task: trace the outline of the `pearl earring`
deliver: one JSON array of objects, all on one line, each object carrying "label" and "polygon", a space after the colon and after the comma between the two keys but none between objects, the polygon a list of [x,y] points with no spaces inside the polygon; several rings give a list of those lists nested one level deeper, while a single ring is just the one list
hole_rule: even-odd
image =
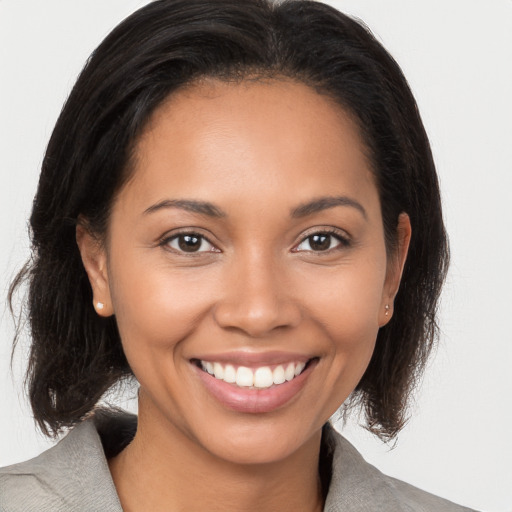
[{"label": "pearl earring", "polygon": [[385,315],[388,316],[389,314],[390,307],[389,304],[386,304],[385,307]]},{"label": "pearl earring", "polygon": [[101,302],[97,302],[96,306],[98,310],[102,310],[104,308],[104,304]]}]

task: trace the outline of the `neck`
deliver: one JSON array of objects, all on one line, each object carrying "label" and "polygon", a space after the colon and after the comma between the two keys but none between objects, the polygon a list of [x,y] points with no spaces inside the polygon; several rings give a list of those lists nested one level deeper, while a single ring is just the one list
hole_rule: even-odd
[{"label": "neck", "polygon": [[323,509],[321,488],[318,473],[318,464],[321,436],[321,430],[297,451],[283,460],[257,464],[239,464],[224,460],[210,453],[196,443],[191,438],[164,422],[157,422],[139,406],[139,420],[137,432],[133,441],[120,454],[108,462],[124,512],[133,512],[175,510],[192,512],[236,510],[242,512],[297,511],[319,512]]}]

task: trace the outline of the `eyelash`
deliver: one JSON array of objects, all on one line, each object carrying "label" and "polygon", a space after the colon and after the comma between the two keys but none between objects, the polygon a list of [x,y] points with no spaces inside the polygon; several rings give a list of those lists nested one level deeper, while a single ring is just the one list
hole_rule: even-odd
[{"label": "eyelash", "polygon": [[[318,236],[325,236],[330,238],[330,242],[328,248],[324,250],[316,250],[311,249],[305,251],[314,253],[320,255],[325,254],[329,254],[334,251],[349,247],[351,244],[351,240],[345,235],[341,234],[339,230],[333,229],[323,229],[325,230],[314,231],[302,238],[300,242],[294,247],[293,252],[303,252],[296,249],[298,247],[313,237]],[[330,247],[333,239],[340,243],[334,247]]]},{"label": "eyelash", "polygon": [[[194,255],[206,253],[217,253],[222,251],[217,249],[213,243],[205,236],[196,232],[192,231],[183,231],[164,238],[160,241],[159,246],[160,246],[179,254],[185,254],[193,256]],[[197,238],[200,243],[200,248],[205,242],[216,250],[194,251],[188,251],[175,248],[170,245],[173,241],[179,241],[180,237],[184,237]]]},{"label": "eyelash", "polygon": [[[302,238],[300,242],[293,247],[292,252],[310,252],[320,255],[325,254],[329,254],[334,251],[349,247],[351,245],[351,241],[346,235],[342,235],[339,230],[333,229],[314,231]],[[183,231],[164,238],[159,242],[159,246],[163,247],[178,254],[185,254],[192,256],[204,253],[217,253],[221,252],[207,237],[194,231]],[[198,251],[188,251],[173,247],[170,244],[175,241],[179,241],[179,237],[189,237],[198,239],[200,243],[199,248],[205,243],[209,244],[213,249]],[[311,245],[311,239],[316,236],[324,236],[330,238],[329,245],[325,250],[316,250],[312,249],[300,250],[297,248],[309,240]],[[332,248],[331,246],[333,239],[339,243]]]}]

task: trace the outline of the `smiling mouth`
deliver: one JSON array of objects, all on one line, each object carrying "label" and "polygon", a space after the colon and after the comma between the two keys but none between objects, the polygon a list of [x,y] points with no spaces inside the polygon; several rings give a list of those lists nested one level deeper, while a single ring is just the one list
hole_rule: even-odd
[{"label": "smiling mouth", "polygon": [[216,379],[235,385],[240,388],[259,389],[265,389],[291,381],[297,377],[317,358],[313,358],[305,362],[291,362],[284,364],[252,368],[196,359],[192,361],[196,366]]}]

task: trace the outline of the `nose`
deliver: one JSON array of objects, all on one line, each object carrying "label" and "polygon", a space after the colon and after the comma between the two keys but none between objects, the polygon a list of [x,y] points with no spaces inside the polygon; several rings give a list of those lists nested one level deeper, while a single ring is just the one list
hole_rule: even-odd
[{"label": "nose", "polygon": [[297,326],[301,319],[301,311],[298,301],[293,297],[292,288],[285,276],[286,272],[279,271],[275,264],[267,258],[261,257],[254,257],[233,264],[225,271],[230,275],[226,278],[224,289],[221,293],[214,309],[215,322],[224,329],[238,330],[251,337],[263,337],[278,329],[291,328]]}]

